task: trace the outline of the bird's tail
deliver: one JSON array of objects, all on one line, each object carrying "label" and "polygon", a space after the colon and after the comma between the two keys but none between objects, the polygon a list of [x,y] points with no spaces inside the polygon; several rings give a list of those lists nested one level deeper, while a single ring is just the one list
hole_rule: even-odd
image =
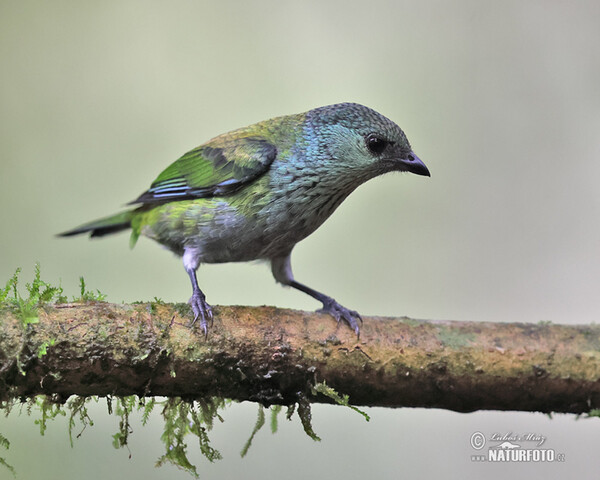
[{"label": "bird's tail", "polygon": [[133,215],[133,211],[127,211],[87,223],[68,231],[58,234],[58,236],[64,236],[62,237],[77,235],[90,232],[90,237],[98,237],[114,233],[131,228],[131,223]]}]

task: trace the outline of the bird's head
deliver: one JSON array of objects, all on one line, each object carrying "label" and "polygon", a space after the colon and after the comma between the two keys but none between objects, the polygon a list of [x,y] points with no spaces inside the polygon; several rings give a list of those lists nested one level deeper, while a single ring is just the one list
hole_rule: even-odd
[{"label": "bird's head", "polygon": [[308,147],[311,151],[309,156],[327,164],[327,168],[339,171],[343,170],[362,177],[362,181],[390,171],[402,171],[430,177],[429,170],[413,151],[405,134],[395,123],[372,109],[355,103],[344,103],[317,108],[306,113],[306,133],[309,138]]}]

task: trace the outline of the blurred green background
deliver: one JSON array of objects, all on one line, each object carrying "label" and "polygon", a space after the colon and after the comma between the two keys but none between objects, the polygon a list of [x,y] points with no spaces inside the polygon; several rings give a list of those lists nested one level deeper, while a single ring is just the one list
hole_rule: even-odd
[{"label": "blurred green background", "polygon": [[[76,295],[79,275],[114,302],[142,300],[188,301],[190,286],[179,259],[145,238],[130,252],[126,234],[95,241],[55,238],[54,234],[117,210],[145,190],[160,171],[181,154],[216,135],[263,119],[344,101],[360,102],[397,121],[433,174],[431,178],[394,174],[370,181],[353,193],[324,226],[297,247],[292,258],[296,277],[366,315],[406,315],[427,319],[583,323],[595,322],[600,308],[600,133],[600,3],[591,1],[344,1],[162,2],[154,1],[0,1],[0,282],[21,266],[28,281],[38,260],[45,280],[61,282],[68,295]],[[487,412],[465,415],[442,411],[370,409],[372,423],[345,409],[321,406],[314,409],[314,428],[324,440],[316,445],[302,433],[299,422],[285,423],[277,436],[260,432],[246,460],[237,455],[255,423],[255,405],[243,404],[229,408],[214,441],[226,459],[199,469],[204,478],[267,478],[279,472],[290,478],[303,478],[311,472],[346,478],[446,477],[528,475],[562,478],[568,473],[588,479],[598,468],[599,422],[566,416]],[[95,424],[70,449],[65,426],[57,422],[43,438],[31,419],[15,416],[0,420],[0,431],[13,443],[5,456],[22,478],[189,478],[172,467],[153,469],[160,452],[160,422],[131,438],[132,460],[125,451],[110,451],[115,418],[103,417],[99,407]],[[267,304],[311,310],[320,306],[309,297],[276,285],[267,267],[259,264],[201,266],[198,281],[212,304]],[[566,454],[565,464],[492,465],[471,463],[469,439],[472,432],[534,432],[548,436],[548,446]]]}]

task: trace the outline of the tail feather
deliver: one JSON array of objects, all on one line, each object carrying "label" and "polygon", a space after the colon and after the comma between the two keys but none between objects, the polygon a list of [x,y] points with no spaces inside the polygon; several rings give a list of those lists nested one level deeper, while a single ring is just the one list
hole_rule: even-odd
[{"label": "tail feather", "polygon": [[126,211],[118,214],[87,223],[68,231],[58,234],[58,236],[67,237],[86,233],[90,231],[90,237],[98,237],[114,233],[131,228],[131,223],[133,211]]}]

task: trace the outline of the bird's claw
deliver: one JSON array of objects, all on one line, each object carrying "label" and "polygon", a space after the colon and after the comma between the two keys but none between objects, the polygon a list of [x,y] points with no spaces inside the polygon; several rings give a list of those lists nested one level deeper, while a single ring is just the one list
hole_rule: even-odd
[{"label": "bird's claw", "polygon": [[213,321],[213,315],[211,306],[206,302],[204,294],[201,292],[194,292],[188,303],[191,305],[192,310],[194,314],[194,317],[190,325],[193,326],[200,317],[200,326],[207,338],[208,332],[208,321],[209,319],[212,327]]},{"label": "bird's claw", "polygon": [[340,304],[336,301],[330,298],[323,303],[323,308],[317,311],[320,313],[327,313],[334,317],[339,324],[342,321],[346,323],[352,330],[353,328],[358,338],[360,335],[360,330],[357,319],[362,325],[363,321],[361,316],[357,311],[348,309]]}]

